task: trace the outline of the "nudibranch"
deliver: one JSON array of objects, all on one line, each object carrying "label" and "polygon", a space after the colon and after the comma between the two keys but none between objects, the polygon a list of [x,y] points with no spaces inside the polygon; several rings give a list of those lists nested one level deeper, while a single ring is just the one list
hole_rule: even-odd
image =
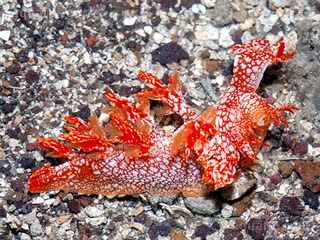
[{"label": "nudibranch", "polygon": [[[44,192],[52,190],[62,190],[85,194],[102,194],[110,197],[139,194],[145,192],[155,195],[164,195],[181,194],[185,196],[199,196],[232,183],[242,170],[239,163],[241,155],[249,165],[257,158],[256,153],[262,145],[268,128],[271,123],[288,125],[282,113],[286,111],[292,113],[298,109],[293,106],[273,107],[264,99],[254,92],[259,85],[266,67],[272,63],[285,61],[294,56],[295,52],[284,53],[285,44],[282,38],[275,45],[271,45],[268,40],[254,39],[245,44],[232,46],[232,51],[235,55],[234,72],[230,85],[215,106],[200,113],[188,106],[182,95],[181,86],[177,75],[169,76],[169,85],[165,84],[154,75],[140,71],[138,76],[148,88],[136,94],[136,103],[128,99],[106,91],[105,96],[111,105],[107,110],[110,121],[103,123],[99,122],[98,117],[94,114],[86,121],[73,116],[66,117],[65,133],[60,135],[60,140],[44,138],[39,138],[40,147],[48,152],[48,156],[67,159],[64,163],[57,166],[45,166],[33,172],[28,182],[29,192]],[[149,99],[163,102],[165,106],[161,110],[163,114],[177,113],[185,122],[172,133],[165,133],[157,128],[150,111]]]}]

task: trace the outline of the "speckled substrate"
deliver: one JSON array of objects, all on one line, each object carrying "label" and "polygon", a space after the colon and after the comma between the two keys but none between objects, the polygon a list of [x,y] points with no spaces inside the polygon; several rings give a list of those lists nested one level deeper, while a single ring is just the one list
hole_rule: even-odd
[{"label": "speckled substrate", "polygon": [[[140,0],[106,1],[22,1],[2,0],[0,7],[0,185],[0,239],[229,239],[320,239],[320,214],[319,210],[320,172],[320,79],[319,57],[320,47],[320,2],[303,0],[237,1],[215,0],[166,0],[144,1]],[[36,137],[57,136],[62,130],[63,116],[75,115],[85,119],[94,112],[99,116],[106,103],[103,94],[108,88],[124,96],[130,96],[144,87],[136,78],[139,69],[153,73],[161,78],[178,71],[184,87],[184,94],[189,103],[200,111],[214,104],[227,86],[232,74],[232,57],[228,48],[251,37],[267,38],[274,42],[284,34],[289,49],[296,48],[297,56],[288,62],[268,68],[258,92],[276,106],[292,104],[301,108],[294,116],[288,116],[289,129],[271,127],[266,142],[271,145],[263,148],[260,155],[262,159],[230,188],[215,192],[206,198],[183,198],[179,196],[163,198],[144,195],[111,199],[101,196],[89,196],[60,192],[33,194],[27,192],[26,183],[32,171],[50,162],[38,148]]]}]

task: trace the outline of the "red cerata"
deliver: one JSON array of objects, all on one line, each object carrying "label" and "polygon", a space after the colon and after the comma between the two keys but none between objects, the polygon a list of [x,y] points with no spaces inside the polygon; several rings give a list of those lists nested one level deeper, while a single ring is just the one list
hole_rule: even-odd
[{"label": "red cerata", "polygon": [[[107,110],[110,118],[106,123],[99,122],[97,116],[93,115],[86,121],[73,116],[66,117],[65,133],[59,136],[60,140],[44,138],[39,138],[40,146],[52,157],[65,158],[65,162],[57,166],[46,166],[34,171],[29,179],[28,186],[30,192],[44,192],[52,190],[62,190],[85,194],[102,194],[110,197],[139,194],[145,192],[155,195],[164,195],[181,194],[185,196],[200,196],[233,183],[243,170],[239,159],[243,159],[248,167],[257,158],[256,154],[263,142],[270,123],[289,125],[281,112],[293,112],[298,109],[293,106],[273,107],[264,99],[255,93],[259,85],[266,67],[275,62],[283,62],[294,56],[296,52],[284,53],[285,44],[282,38],[275,45],[271,45],[268,40],[254,39],[245,44],[232,46],[232,51],[235,55],[232,79],[230,85],[215,106],[200,113],[188,106],[181,93],[181,86],[177,75],[169,76],[169,85],[165,84],[154,75],[140,71],[138,76],[148,88],[134,95],[138,101],[134,102],[111,92],[106,92],[105,96],[111,105]],[[150,99],[163,102],[162,114],[177,113],[183,120],[183,124],[172,133],[164,133],[158,129],[150,112]]]}]

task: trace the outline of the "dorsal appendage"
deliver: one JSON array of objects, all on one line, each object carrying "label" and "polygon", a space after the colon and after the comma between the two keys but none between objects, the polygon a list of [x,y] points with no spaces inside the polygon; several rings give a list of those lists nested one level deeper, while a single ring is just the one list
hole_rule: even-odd
[{"label": "dorsal appendage", "polygon": [[250,41],[246,44],[240,45],[236,45],[231,48],[232,52],[236,55],[234,62],[233,70],[234,74],[231,83],[231,85],[239,89],[242,88],[248,91],[254,92],[258,87],[265,71],[268,65],[277,62],[283,62],[288,60],[295,55],[295,51],[288,53],[284,53],[285,47],[285,43],[282,37],[275,45],[271,45],[269,41],[264,39],[254,39]]}]

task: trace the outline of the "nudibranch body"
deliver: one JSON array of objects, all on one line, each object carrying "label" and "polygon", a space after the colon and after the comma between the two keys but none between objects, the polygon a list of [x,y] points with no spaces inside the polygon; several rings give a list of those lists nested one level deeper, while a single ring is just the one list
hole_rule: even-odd
[{"label": "nudibranch body", "polygon": [[[281,122],[288,126],[281,112],[285,111],[292,112],[298,108],[291,106],[276,108],[270,106],[266,100],[257,95],[255,91],[259,84],[266,68],[269,64],[290,59],[295,53],[284,54],[284,43],[282,39],[272,47],[267,40],[255,39],[246,44],[233,46],[232,50],[236,56],[234,66],[234,73],[232,81],[225,94],[219,101],[214,108],[210,108],[200,114],[187,105],[181,93],[181,86],[176,74],[169,77],[168,87],[154,75],[140,71],[138,76],[149,88],[136,94],[137,104],[108,91],[105,95],[111,106],[108,110],[110,121],[105,124],[100,123],[95,115],[91,116],[88,122],[76,117],[65,117],[68,123],[65,127],[68,132],[59,136],[64,142],[52,139],[39,138],[40,146],[49,152],[48,156],[68,159],[65,163],[58,166],[46,166],[35,171],[29,179],[28,187],[31,192],[41,192],[53,190],[63,190],[80,193],[91,194],[102,194],[108,196],[118,196],[138,194],[144,192],[148,192],[155,195],[164,195],[181,194],[185,196],[199,196],[232,183],[239,168],[240,155],[244,156],[249,165],[256,158],[258,147],[262,145],[268,127],[273,121],[277,126]],[[156,128],[151,116],[149,103],[150,99],[161,101],[165,104],[163,114],[175,113],[180,115],[184,122],[173,134],[164,134]]]}]

